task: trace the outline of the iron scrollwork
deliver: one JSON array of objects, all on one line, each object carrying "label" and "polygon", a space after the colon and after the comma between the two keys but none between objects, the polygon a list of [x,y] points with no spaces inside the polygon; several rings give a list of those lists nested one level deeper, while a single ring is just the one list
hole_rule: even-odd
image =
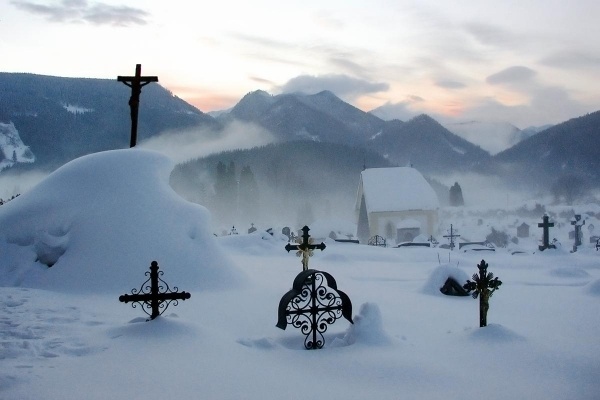
[{"label": "iron scrollwork", "polygon": [[179,292],[176,286],[171,289],[167,283],[159,277],[165,273],[159,270],[158,263],[153,261],[150,267],[150,271],[145,272],[145,275],[150,277],[140,286],[140,289],[132,289],[130,294],[124,294],[119,297],[119,301],[126,303],[132,302],[132,307],[136,309],[139,304],[141,308],[152,320],[164,313],[171,303],[176,307],[179,300],[185,300],[190,298],[191,294],[185,291]]},{"label": "iron scrollwork", "polygon": [[294,280],[292,289],[281,298],[278,311],[278,322],[276,326],[285,331],[288,324],[300,329],[305,336],[304,344],[306,349],[319,349],[323,347],[325,340],[323,334],[328,330],[328,325],[343,317],[352,323],[352,305],[348,296],[337,288],[336,280],[326,272],[310,269],[301,272]]}]

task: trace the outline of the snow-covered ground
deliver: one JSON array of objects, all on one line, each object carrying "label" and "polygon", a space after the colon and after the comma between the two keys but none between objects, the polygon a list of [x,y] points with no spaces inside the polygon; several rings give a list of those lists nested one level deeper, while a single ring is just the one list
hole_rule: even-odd
[{"label": "snow-covered ground", "polygon": [[[167,185],[171,162],[154,152],[134,149],[96,154],[69,163],[33,189],[0,208],[0,399],[160,399],[181,397],[211,399],[456,399],[597,399],[600,392],[600,254],[588,244],[572,255],[567,245],[556,250],[512,255],[503,249],[493,252],[451,252],[437,248],[382,248],[327,241],[327,248],[311,257],[310,267],[331,273],[352,302],[354,325],[341,318],[327,329],[324,349],[308,351],[303,348],[304,335],[289,325],[284,332],[276,327],[278,302],[301,269],[300,259],[285,251],[286,240],[261,233],[216,238],[211,234],[206,209],[182,201]],[[147,323],[141,310],[119,302],[117,297],[141,286],[151,261],[157,260],[168,284],[191,293],[191,297],[155,320]],[[446,297],[437,290],[447,275],[470,277],[483,257],[503,284],[491,299],[487,328],[478,328],[478,301],[468,297]]]}]

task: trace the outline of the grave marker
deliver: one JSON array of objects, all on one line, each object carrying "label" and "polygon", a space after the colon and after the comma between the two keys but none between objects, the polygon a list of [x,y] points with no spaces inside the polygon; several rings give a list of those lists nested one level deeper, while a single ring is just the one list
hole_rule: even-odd
[{"label": "grave marker", "polygon": [[327,246],[322,242],[319,244],[313,244],[313,240],[308,233],[310,229],[307,225],[302,228],[303,235],[298,239],[298,244],[294,245],[288,243],[285,247],[288,253],[292,250],[297,250],[296,256],[302,257],[303,272],[304,271],[308,270],[308,266],[309,258],[314,254],[313,249],[320,249],[322,252]]},{"label": "grave marker", "polygon": [[577,252],[577,247],[581,245],[582,243],[582,234],[581,230],[583,225],[585,225],[585,220],[582,220],[580,213],[573,216],[575,217],[571,220],[571,225],[575,226],[574,227],[574,235],[573,240],[574,238],[573,252]]},{"label": "grave marker", "polygon": [[554,223],[549,222],[549,218],[547,214],[544,214],[542,223],[538,223],[538,227],[544,228],[543,229],[543,240],[541,245],[539,245],[539,250],[542,251],[546,249],[553,248],[555,249],[557,247],[553,244],[549,244],[549,229],[550,227],[554,227]]},{"label": "grave marker", "polygon": [[454,241],[455,236],[456,238],[460,237],[460,235],[453,233],[455,232],[453,229],[453,225],[451,224],[449,235],[443,235],[443,237],[448,238],[449,238],[450,244],[450,249],[453,250],[455,246]]},{"label": "grave marker", "polygon": [[136,64],[136,71],[135,76],[118,76],[117,80],[123,83],[131,88],[131,96],[129,101],[131,121],[131,129],[130,148],[135,147],[137,140],[137,133],[138,119],[140,96],[142,87],[152,82],[158,82],[158,76],[141,76],[141,64]]},{"label": "grave marker", "polygon": [[492,273],[487,273],[488,264],[483,259],[480,264],[477,266],[479,270],[479,275],[476,273],[472,275],[473,281],[467,280],[467,283],[463,285],[463,288],[468,291],[473,291],[472,296],[475,300],[479,296],[480,320],[480,327],[484,327],[487,326],[487,313],[489,309],[489,300],[495,290],[497,290],[502,283],[498,278],[494,278]]},{"label": "grave marker", "polygon": [[[144,312],[150,316],[151,321],[166,311],[172,301],[174,306],[178,305],[178,300],[185,300],[190,298],[191,294],[187,292],[178,292],[178,288],[174,287],[172,291],[168,284],[159,277],[163,275],[163,271],[158,272],[159,268],[157,261],[151,261],[150,271],[144,274],[149,277],[141,286],[139,290],[135,288],[131,290],[131,294],[124,294],[119,297],[119,301],[125,303],[132,302],[132,307],[136,308],[138,303]],[[150,313],[145,309],[152,309]],[[165,290],[160,292],[161,288]]]}]

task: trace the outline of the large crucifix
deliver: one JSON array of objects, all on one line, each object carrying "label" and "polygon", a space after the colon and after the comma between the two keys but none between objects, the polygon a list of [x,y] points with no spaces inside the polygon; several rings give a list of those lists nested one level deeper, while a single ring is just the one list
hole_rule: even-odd
[{"label": "large crucifix", "polygon": [[137,135],[138,115],[141,90],[142,87],[152,82],[158,82],[158,76],[141,76],[141,64],[136,64],[136,71],[135,76],[118,76],[117,80],[130,87],[132,93],[129,101],[131,120],[131,131],[130,148],[135,147],[137,140]]},{"label": "large crucifix", "polygon": [[295,245],[288,243],[285,247],[288,253],[292,250],[297,250],[297,255],[302,257],[303,272],[304,271],[308,270],[308,265],[309,257],[313,255],[313,249],[320,249],[322,252],[327,246],[322,242],[319,244],[313,244],[313,240],[308,233],[310,229],[306,226],[302,227],[303,234],[298,240],[299,243]]}]

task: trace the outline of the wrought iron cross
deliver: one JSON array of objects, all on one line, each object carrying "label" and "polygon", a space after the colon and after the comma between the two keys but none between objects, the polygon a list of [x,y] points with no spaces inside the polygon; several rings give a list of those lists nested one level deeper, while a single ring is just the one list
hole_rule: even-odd
[{"label": "wrought iron cross", "polygon": [[352,305],[348,296],[343,292],[337,289],[337,284],[333,276],[325,272],[310,269],[303,271],[295,278],[292,289],[281,298],[278,310],[278,323],[275,325],[284,331],[289,323],[306,335],[304,343],[307,350],[323,348],[325,340],[323,334],[328,329],[328,324],[332,324],[339,318],[343,317],[352,323]]},{"label": "wrought iron cross", "polygon": [[472,296],[475,300],[479,296],[480,320],[480,327],[484,327],[487,326],[487,312],[489,309],[489,300],[495,290],[497,290],[502,283],[498,278],[494,278],[493,273],[488,273],[487,270],[488,265],[483,259],[480,264],[477,266],[479,270],[479,275],[476,273],[472,275],[473,281],[468,280],[463,286],[464,289],[468,291],[473,291]]},{"label": "wrought iron cross", "polygon": [[449,238],[450,242],[450,249],[453,250],[455,246],[454,242],[454,238],[457,238],[461,236],[459,235],[454,233],[453,226],[451,223],[450,234],[448,235],[443,235],[443,237],[448,238]]},{"label": "wrought iron cross", "polygon": [[308,233],[310,229],[307,225],[302,228],[303,234],[298,240],[297,238],[298,244],[294,245],[288,243],[285,247],[288,253],[292,250],[297,250],[297,256],[302,257],[303,272],[304,271],[308,270],[309,257],[314,254],[313,249],[320,249],[322,252],[327,246],[322,242],[319,244],[313,244],[313,240]]},{"label": "wrought iron cross", "polygon": [[[191,294],[187,292],[178,292],[178,288],[174,287],[172,292],[167,283],[158,277],[163,275],[163,271],[158,272],[159,268],[157,261],[152,261],[150,268],[150,272],[146,272],[145,275],[150,277],[141,285],[140,290],[133,288],[130,294],[124,294],[119,297],[119,301],[125,303],[132,302],[133,308],[136,308],[136,303],[140,305],[143,311],[153,320],[161,314],[168,308],[169,304],[173,301],[175,306],[178,304],[178,300],[185,300],[190,298]],[[152,309],[150,313],[145,309]],[[160,292],[161,288],[165,291]]]},{"label": "wrought iron cross", "polygon": [[141,64],[136,64],[136,71],[135,76],[118,76],[117,80],[130,87],[132,93],[129,101],[131,120],[131,131],[130,148],[135,147],[137,140],[137,135],[138,117],[141,88],[146,85],[152,82],[158,82],[158,76],[141,76]]},{"label": "wrought iron cross", "polygon": [[542,245],[539,245],[539,250],[542,251],[549,248],[555,248],[555,245],[549,243],[549,229],[550,227],[554,227],[554,223],[549,222],[549,218],[547,214],[544,214],[542,223],[538,223],[538,227],[544,228],[543,229],[543,238]]}]

